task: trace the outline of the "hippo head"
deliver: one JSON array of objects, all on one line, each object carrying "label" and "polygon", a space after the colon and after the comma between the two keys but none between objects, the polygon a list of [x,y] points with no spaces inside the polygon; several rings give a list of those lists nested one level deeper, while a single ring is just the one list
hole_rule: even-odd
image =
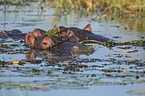
[{"label": "hippo head", "polygon": [[36,38],[41,37],[45,35],[46,31],[39,29],[35,29],[32,33]]},{"label": "hippo head", "polygon": [[[60,26],[60,27],[56,25],[53,27],[53,30],[57,30],[57,32],[58,32],[62,31],[60,30],[69,29],[63,26]],[[92,31],[90,24],[88,24],[82,29],[90,31],[91,33]]]},{"label": "hippo head", "polygon": [[58,42],[55,40],[54,41],[55,37],[48,36],[44,36],[46,37],[38,38],[39,39],[35,41],[35,48],[40,49],[47,49],[51,47],[56,43]]},{"label": "hippo head", "polygon": [[14,29],[10,31],[6,31],[4,30],[0,33],[6,34],[6,35],[18,33],[22,33],[20,30]]},{"label": "hippo head", "polygon": [[[79,39],[75,34],[73,31],[68,28],[62,26],[58,27],[60,26],[54,26],[54,28],[53,29],[58,31],[56,32],[60,32],[60,36],[65,38],[66,37],[70,38],[68,40],[68,41],[74,43],[78,44],[79,43]],[[90,26],[90,24],[89,24],[85,26],[84,30],[86,30],[92,32],[92,30]]]},{"label": "hippo head", "polygon": [[36,42],[38,38],[40,38],[44,37],[44,36],[46,32],[40,29],[35,29],[32,33],[28,33],[25,38],[25,42],[29,45],[30,45],[31,48],[34,48],[35,46],[35,42]]},{"label": "hippo head", "polygon": [[56,32],[60,32],[59,38],[60,36],[62,40],[62,41],[66,39],[66,37],[69,38],[68,41],[74,43],[78,44],[79,38],[75,36],[74,32],[71,30],[69,30],[69,29],[62,26],[58,27],[60,26],[54,26],[54,28],[53,29],[58,31]]},{"label": "hippo head", "polygon": [[46,36],[42,37],[44,36],[37,38],[39,37],[36,38],[32,33],[28,33],[26,36],[25,41],[28,45],[30,45],[31,48],[40,49],[45,49],[49,48],[54,45],[54,44],[58,42],[56,37]]}]

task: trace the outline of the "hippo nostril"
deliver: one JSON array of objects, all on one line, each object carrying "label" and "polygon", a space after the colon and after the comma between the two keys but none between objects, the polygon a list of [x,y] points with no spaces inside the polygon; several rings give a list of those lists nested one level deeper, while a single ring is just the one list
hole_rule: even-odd
[{"label": "hippo nostril", "polygon": [[48,43],[43,43],[45,45]]}]

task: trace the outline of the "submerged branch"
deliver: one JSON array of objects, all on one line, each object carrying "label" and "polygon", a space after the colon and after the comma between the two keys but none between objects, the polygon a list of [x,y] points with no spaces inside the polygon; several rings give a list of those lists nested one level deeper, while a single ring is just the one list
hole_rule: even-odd
[{"label": "submerged branch", "polygon": [[6,62],[8,63],[8,61],[3,57],[5,56],[2,57],[5,61]]}]

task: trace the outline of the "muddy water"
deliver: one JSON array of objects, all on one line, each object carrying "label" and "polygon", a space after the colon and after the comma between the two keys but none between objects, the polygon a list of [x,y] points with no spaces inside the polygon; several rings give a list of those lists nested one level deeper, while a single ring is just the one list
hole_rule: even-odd
[{"label": "muddy water", "polygon": [[[95,50],[94,54],[86,55],[79,55],[75,58],[63,57],[63,58],[51,53],[41,52],[29,53],[30,49],[24,45],[23,40],[13,40],[9,38],[3,41],[1,38],[1,44],[6,45],[0,47],[0,58],[1,62],[0,71],[0,96],[48,96],[46,95],[55,96],[90,96],[88,95],[97,96],[95,95],[104,96],[145,96],[145,51],[142,46],[125,45],[112,47],[108,47],[101,45],[91,45]],[[144,27],[143,19],[129,19],[122,21],[115,20],[113,21],[110,20],[94,21],[89,17],[82,15],[82,13],[73,11],[68,14],[63,13],[59,14],[55,9],[50,9],[46,6],[42,12],[37,8],[37,4],[33,4],[30,6],[23,7],[9,6],[5,11],[4,6],[0,5],[0,30],[9,30],[18,29],[25,33],[31,32],[36,28],[40,28],[44,30],[49,30],[55,25],[71,26],[75,26],[79,28],[82,28],[90,22],[92,29],[94,33],[111,38],[118,42],[123,42],[127,41],[140,40],[145,36],[145,30],[141,29],[136,29],[132,23],[137,22],[141,22]],[[125,25],[123,22],[132,22]],[[13,61],[21,61],[15,64]],[[7,60],[10,63],[3,63]],[[35,57],[33,58],[27,58],[29,57]]]}]

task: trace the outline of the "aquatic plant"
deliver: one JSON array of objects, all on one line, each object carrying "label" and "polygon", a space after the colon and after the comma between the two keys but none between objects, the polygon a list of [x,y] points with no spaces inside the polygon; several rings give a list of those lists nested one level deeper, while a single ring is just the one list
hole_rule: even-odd
[{"label": "aquatic plant", "polygon": [[[37,0],[34,2],[37,2],[38,6],[42,11],[44,7],[49,6],[55,8],[61,12],[70,12],[70,10],[80,10],[85,12],[85,14],[91,13],[93,15],[92,13],[97,14],[97,18],[98,17],[98,13],[104,14],[106,14],[101,16],[105,16],[107,19],[110,15],[112,16],[108,18],[110,18],[114,19],[116,17],[139,17],[144,17],[145,5],[145,1],[143,0],[111,0]],[[5,5],[7,4],[11,4],[19,6],[24,6],[30,4],[35,1],[33,0],[2,0],[0,3]],[[42,3],[45,3],[46,6],[43,6]]]},{"label": "aquatic plant", "polygon": [[55,7],[61,9],[74,9],[78,10],[79,9],[87,11],[97,11],[99,7],[100,10],[101,8],[101,12],[104,13],[108,12],[115,13],[121,12],[124,13],[133,13],[131,12],[136,13],[136,12],[140,13],[143,12],[145,9],[145,1],[141,0],[126,0],[128,1],[124,0],[51,0],[53,1],[44,0],[47,2],[51,2],[51,5],[49,6]]},{"label": "aquatic plant", "polygon": [[[145,11],[145,1],[143,0],[35,0],[39,3],[42,2],[40,3],[44,2],[49,5],[49,6],[54,7],[61,9],[83,9],[89,11],[96,11],[99,7],[102,11],[102,13],[104,13],[108,11],[111,12],[118,12],[118,11],[126,13],[138,12],[142,12]],[[1,3],[6,3],[6,4],[10,3],[15,2],[20,5],[24,5],[28,3],[29,2],[34,2],[34,0],[27,0],[29,1],[25,0],[2,0]]]},{"label": "aquatic plant", "polygon": [[48,30],[48,33],[47,31],[45,35],[48,36],[57,36],[58,33],[57,30],[55,30],[51,29],[53,30]]}]

